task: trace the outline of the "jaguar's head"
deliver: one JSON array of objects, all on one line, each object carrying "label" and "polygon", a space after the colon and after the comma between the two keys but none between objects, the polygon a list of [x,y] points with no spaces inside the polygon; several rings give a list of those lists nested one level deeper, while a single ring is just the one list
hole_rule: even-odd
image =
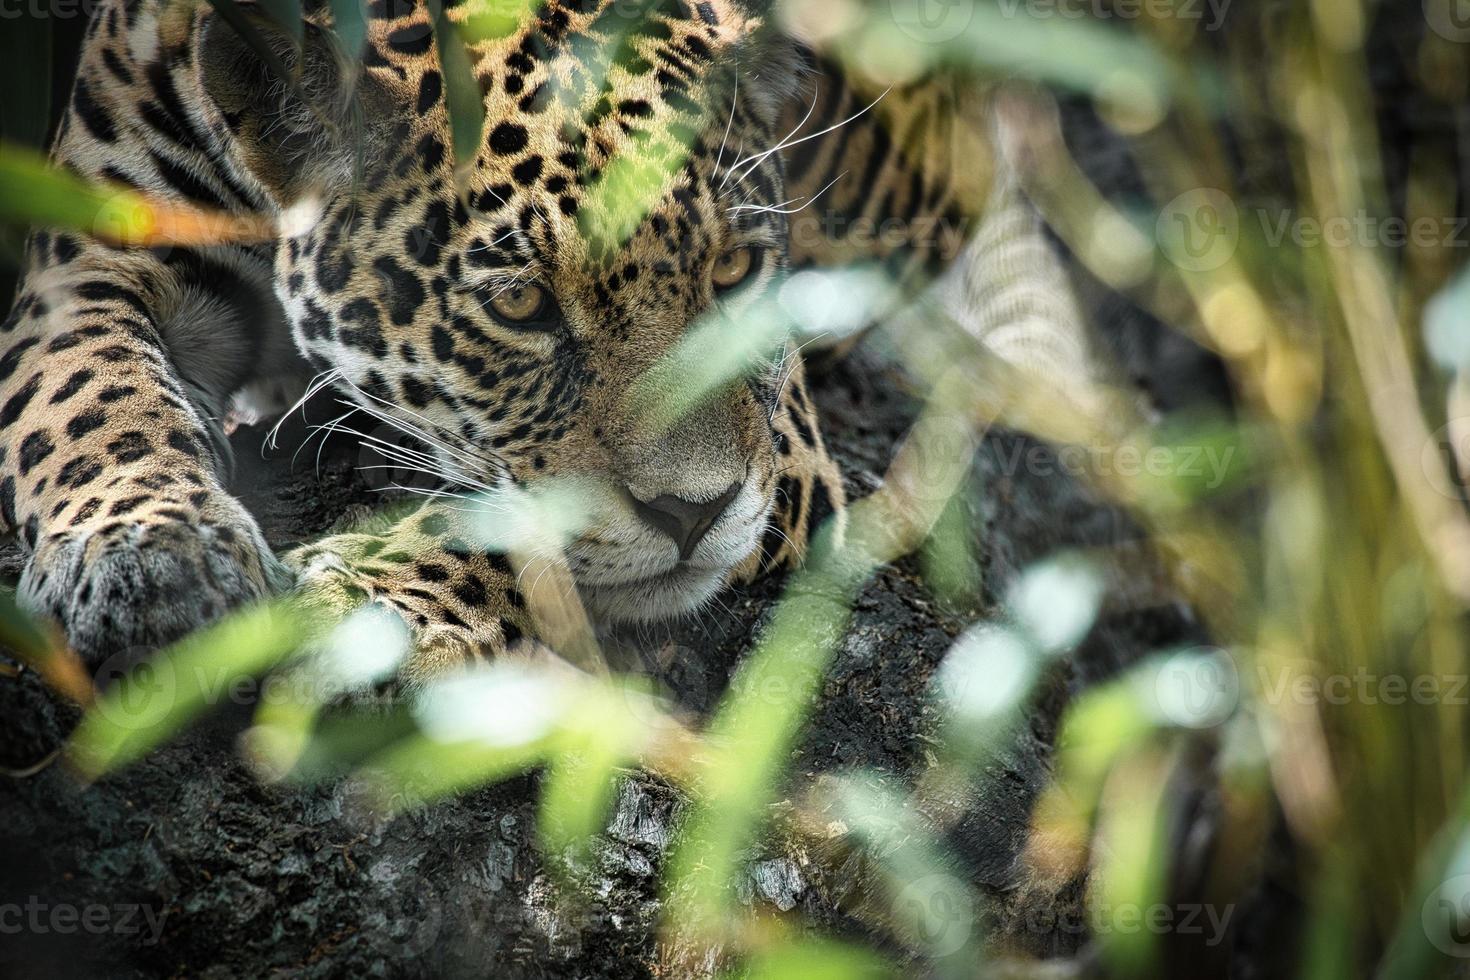
[{"label": "jaguar's head", "polygon": [[[334,370],[357,403],[420,429],[440,469],[467,489],[575,480],[588,518],[566,553],[585,600],[604,619],[648,618],[697,607],[758,549],[781,479],[781,448],[772,419],[792,367],[785,340],[768,346],[740,376],[725,380],[670,412],[649,410],[679,358],[669,359],[696,325],[736,325],[760,304],[788,261],[782,173],[775,119],[798,74],[791,52],[764,36],[756,16],[724,0],[643,4],[550,2],[512,24],[467,3],[447,15],[463,28],[476,91],[463,92],[444,68],[425,6],[403,0],[375,0],[361,77],[337,110],[355,141],[319,134],[319,111],[307,112],[228,28],[206,26],[205,84],[239,138],[248,165],[283,204],[316,194],[325,202],[315,227],[278,250],[278,291],[302,348],[319,370]],[[302,60],[302,87],[330,95],[344,84],[324,33],[312,28]],[[478,145],[456,165],[451,100],[481,98],[485,120]]]}]

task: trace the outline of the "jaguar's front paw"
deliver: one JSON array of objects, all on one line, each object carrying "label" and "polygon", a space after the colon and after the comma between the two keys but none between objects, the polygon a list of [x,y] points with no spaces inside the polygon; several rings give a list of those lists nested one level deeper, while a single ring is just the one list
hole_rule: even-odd
[{"label": "jaguar's front paw", "polygon": [[445,547],[433,532],[450,522],[425,512],[381,534],[341,533],[287,554],[285,558],[298,575],[297,600],[323,622],[337,621],[363,605],[375,604],[396,614],[408,628],[412,650],[396,676],[399,687],[408,691],[469,664],[491,659],[531,638],[530,618],[508,563],[500,556]]},{"label": "jaguar's front paw", "polygon": [[61,529],[42,537],[22,574],[17,595],[22,605],[30,611],[59,620],[73,649],[93,663],[119,651],[156,648],[214,620],[233,608],[286,589],[292,582],[291,572],[271,553],[253,519],[237,501],[222,492],[212,492],[200,502],[154,501],[131,510],[126,516],[87,526]]}]

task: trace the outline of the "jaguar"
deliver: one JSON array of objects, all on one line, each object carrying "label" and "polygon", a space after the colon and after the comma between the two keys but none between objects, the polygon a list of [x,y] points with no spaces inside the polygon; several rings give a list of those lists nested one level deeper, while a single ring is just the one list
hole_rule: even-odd
[{"label": "jaguar", "polygon": [[[814,266],[873,260],[903,282],[929,275],[955,255],[959,235],[853,234],[859,228],[962,229],[966,204],[955,166],[952,114],[931,88],[847,77],[778,25],[769,8],[736,0],[551,0],[508,12],[505,5],[371,0],[357,50],[325,4],[308,2],[295,32],[249,2],[222,7],[155,0],[101,0],[91,20],[52,160],[78,176],[185,206],[275,218],[273,239],[140,249],[58,228],[32,232],[17,300],[0,334],[0,530],[18,535],[27,553],[17,592],[26,608],[55,619],[84,658],[165,643],[243,604],[291,590],[336,615],[368,601],[396,611],[414,635],[408,682],[542,638],[516,555],[480,543],[484,514],[462,505],[470,491],[495,495],[573,484],[584,514],[557,549],[594,624],[660,619],[695,611],[725,586],[803,561],[816,525],[845,511],[842,477],[826,450],[796,341],[785,337],[656,425],[647,412],[648,384],[699,325],[733,331],[763,312],[788,276]],[[383,526],[347,531],[277,557],[230,488],[229,420],[278,415],[304,391],[328,388],[420,441],[413,459],[450,487]],[[469,146],[461,124],[467,99],[483,121]]]}]

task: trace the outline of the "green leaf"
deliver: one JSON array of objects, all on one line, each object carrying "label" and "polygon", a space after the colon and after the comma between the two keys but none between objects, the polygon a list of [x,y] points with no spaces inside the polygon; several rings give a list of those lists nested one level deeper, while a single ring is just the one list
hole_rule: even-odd
[{"label": "green leaf", "polygon": [[47,624],[39,623],[18,607],[13,593],[0,590],[0,646],[37,671],[51,687],[83,706],[91,702],[93,690],[91,677],[78,657],[65,644],[59,632]]},{"label": "green leaf", "polygon": [[331,7],[334,33],[343,54],[355,68],[361,58],[367,31],[366,9],[362,0],[331,0]]},{"label": "green leaf", "polygon": [[1306,980],[1334,980],[1354,974],[1356,965],[1355,944],[1363,926],[1361,922],[1362,908],[1354,899],[1351,888],[1350,861],[1340,857],[1323,864],[1318,871],[1316,884],[1307,904],[1308,923],[1305,930],[1306,938],[1301,976]]},{"label": "green leaf", "polygon": [[16,604],[14,593],[0,590],[0,644],[28,660],[43,658],[48,655],[52,646],[52,640],[40,626]]},{"label": "green leaf", "polygon": [[484,108],[479,84],[459,30],[448,17],[440,0],[428,0],[444,85],[453,154],[457,173],[463,175],[478,156],[484,121]]},{"label": "green leaf", "polygon": [[[261,32],[256,20],[233,0],[207,0],[215,13],[240,36],[277,78],[281,80],[304,105],[312,104],[298,84],[297,74],[288,68]],[[298,15],[295,24],[299,27],[301,23]],[[296,41],[298,50],[301,44],[299,37]]]},{"label": "green leaf", "polygon": [[629,389],[631,408],[645,432],[663,434],[681,418],[696,409],[721,388],[751,373],[752,369],[781,348],[791,326],[791,319],[775,300],[767,297],[741,313],[736,324],[717,309],[705,315],[687,331],[677,345],[639,378]]},{"label": "green leaf", "polygon": [[628,681],[588,680],[578,701],[567,713],[562,748],[552,760],[544,785],[538,825],[543,846],[554,853],[568,853],[574,861],[582,860],[593,837],[605,828],[620,768],[634,761],[651,732],[661,727],[658,722],[663,710],[641,686]]},{"label": "green leaf", "polygon": [[233,685],[251,681],[297,652],[310,633],[307,622],[286,602],[251,607],[189,636],[140,663],[105,691],[86,713],[68,745],[69,761],[86,778],[91,779],[135,761],[213,706],[230,696]]},{"label": "green leaf", "polygon": [[926,955],[932,961],[932,976],[965,978],[982,974],[984,931],[980,905],[971,885],[954,874],[954,864],[932,826],[903,795],[868,779],[849,776],[839,778],[830,792],[832,814],[845,823],[856,838],[864,843],[881,875],[887,902],[886,918],[909,947]]},{"label": "green leaf", "polygon": [[1158,724],[1144,709],[1134,689],[1126,682],[1116,682],[1085,692],[1065,714],[1057,742],[1059,778],[1079,800],[1095,801],[1107,772],[1117,758],[1156,730]]},{"label": "green leaf", "polygon": [[635,131],[608,164],[597,173],[586,189],[586,194],[577,214],[578,227],[588,241],[588,249],[593,255],[611,254],[626,244],[652,209],[663,196],[688,157],[695,131],[690,126],[687,139],[679,139],[672,130],[665,128]]},{"label": "green leaf", "polygon": [[706,766],[699,803],[670,859],[669,894],[678,898],[672,910],[685,929],[696,935],[719,929],[729,898],[728,890],[749,839],[755,833],[832,654],[849,621],[853,596],[876,563],[860,555],[836,554],[831,545],[833,529],[829,521],[814,552],[827,556],[802,570],[790,583],[764,635],[740,668],[708,731],[712,757]]},{"label": "green leaf", "polygon": [[512,36],[532,15],[532,3],[528,0],[481,0],[464,8],[465,15],[460,27],[461,35],[466,42],[471,44]]},{"label": "green leaf", "polygon": [[[305,34],[305,25],[299,0],[254,0],[275,24],[291,39],[298,50],[302,47]],[[233,2],[233,0],[220,0],[220,2]]]},{"label": "green leaf", "polygon": [[1088,905],[1098,924],[1098,940],[1112,976],[1154,976],[1160,938],[1156,929],[1144,927],[1143,917],[1166,902],[1167,832],[1168,801],[1164,795],[1171,782],[1164,778],[1163,756],[1144,753],[1130,761],[1116,777],[1123,785],[1109,785],[1109,804],[1102,813],[1099,831],[1101,842],[1094,850],[1094,864],[1088,883]]},{"label": "green leaf", "polygon": [[114,190],[86,182],[62,169],[51,167],[39,153],[9,144],[0,144],[0,221],[20,225],[33,225],[74,229],[94,236],[104,232],[113,240],[128,241],[143,237],[152,225],[151,208],[145,198],[131,190]]},{"label": "green leaf", "polygon": [[866,980],[877,980],[898,976],[895,967],[871,951],[855,945],[829,939],[810,939],[802,938],[784,942],[771,949],[764,950],[752,958],[744,968],[726,975],[729,980]]},{"label": "green leaf", "polygon": [[156,199],[119,184],[92,184],[61,168],[50,166],[43,156],[26,148],[0,143],[0,224],[22,227],[30,225],[71,229],[104,241],[127,246],[184,245],[206,245],[230,243],[256,243],[276,239],[279,229],[274,217],[267,214],[244,215],[200,209]]},{"label": "green leaf", "polygon": [[516,745],[497,745],[475,740],[444,741],[418,733],[404,739],[385,751],[371,757],[356,774],[376,798],[378,808],[390,816],[443,798],[460,794],[525,773],[544,762],[552,746],[543,739]]},{"label": "green leaf", "polygon": [[420,732],[369,758],[359,773],[376,794],[380,807],[393,813],[514,776],[542,763],[562,745],[562,729],[577,698],[563,677],[513,661],[499,661],[485,668],[459,673],[425,687],[411,708]]},{"label": "green leaf", "polygon": [[982,569],[976,545],[977,534],[969,501],[979,498],[975,488],[966,486],[967,492],[958,493],[949,500],[925,543],[921,554],[924,579],[937,594],[951,604],[962,609],[971,608],[981,601]]},{"label": "green leaf", "polygon": [[[962,0],[939,7],[940,23],[927,23],[931,13],[924,0],[892,0],[882,16],[872,16],[837,42],[841,58],[862,67],[876,63],[915,78],[933,66],[952,65],[1033,79],[1088,94],[1124,91],[1161,107],[1171,104],[1176,78],[1168,62],[1142,32],[1125,31],[1093,17],[1040,17],[1006,10],[1006,3]],[[1203,87],[1208,74],[1202,70],[1192,80]]]},{"label": "green leaf", "polygon": [[1427,847],[1422,850],[1414,884],[1401,906],[1400,917],[1377,975],[1388,980],[1402,980],[1433,975],[1444,969],[1448,955],[1463,956],[1470,948],[1470,944],[1464,941],[1464,924],[1470,913],[1470,785],[1461,791],[1454,811]]}]

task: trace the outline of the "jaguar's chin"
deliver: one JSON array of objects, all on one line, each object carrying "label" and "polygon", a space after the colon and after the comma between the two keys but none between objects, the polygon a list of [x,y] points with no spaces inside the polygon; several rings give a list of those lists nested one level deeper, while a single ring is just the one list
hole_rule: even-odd
[{"label": "jaguar's chin", "polygon": [[696,566],[681,562],[664,571],[649,577],[615,584],[582,585],[580,589],[582,601],[592,619],[608,625],[633,622],[650,622],[672,618],[697,610],[708,602],[725,584],[731,571],[727,568]]}]

